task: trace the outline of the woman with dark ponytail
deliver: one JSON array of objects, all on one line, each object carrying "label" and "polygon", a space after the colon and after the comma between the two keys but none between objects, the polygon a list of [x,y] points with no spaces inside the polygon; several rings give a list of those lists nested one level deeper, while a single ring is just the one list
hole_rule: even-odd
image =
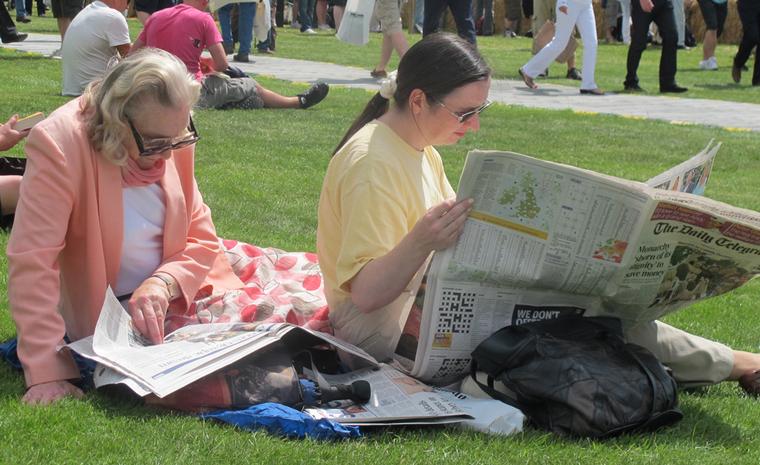
[{"label": "woman with dark ponytail", "polygon": [[398,343],[403,325],[410,310],[431,253],[454,245],[462,230],[472,203],[471,199],[457,200],[446,178],[440,156],[433,146],[454,144],[468,132],[479,130],[479,115],[488,105],[491,70],[474,47],[465,40],[451,34],[433,34],[424,38],[409,49],[400,62],[397,75],[391,74],[338,145],[326,174],[320,200],[317,246],[332,323],[337,336],[361,347],[380,360],[389,358]]}]

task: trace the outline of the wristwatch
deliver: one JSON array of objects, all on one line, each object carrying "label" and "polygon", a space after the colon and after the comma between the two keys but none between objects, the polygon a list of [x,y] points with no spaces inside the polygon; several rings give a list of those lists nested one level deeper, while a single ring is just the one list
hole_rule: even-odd
[{"label": "wristwatch", "polygon": [[169,293],[169,300],[172,300],[180,295],[179,287],[176,281],[169,275],[167,273],[159,272],[160,273],[155,273],[151,276],[160,280],[164,282]]}]

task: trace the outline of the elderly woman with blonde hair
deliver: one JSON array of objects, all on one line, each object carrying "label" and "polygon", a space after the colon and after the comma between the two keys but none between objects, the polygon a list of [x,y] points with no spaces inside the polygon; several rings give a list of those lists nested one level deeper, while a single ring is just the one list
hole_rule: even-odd
[{"label": "elderly woman with blonde hair", "polygon": [[82,391],[72,383],[80,374],[68,350],[58,350],[65,336],[74,341],[93,333],[108,286],[121,298],[139,331],[156,344],[162,340],[164,319],[169,305],[187,308],[201,287],[222,291],[243,287],[222,253],[209,210],[199,192],[194,176],[194,145],[200,138],[191,118],[191,109],[199,97],[200,85],[187,71],[184,64],[167,52],[148,48],[125,59],[109,71],[104,78],[91,84],[82,96],[60,107],[31,131],[26,147],[28,161],[8,248],[10,308],[17,327],[18,349],[28,389],[22,400],[27,403],[50,403],[67,396],[81,397]]}]

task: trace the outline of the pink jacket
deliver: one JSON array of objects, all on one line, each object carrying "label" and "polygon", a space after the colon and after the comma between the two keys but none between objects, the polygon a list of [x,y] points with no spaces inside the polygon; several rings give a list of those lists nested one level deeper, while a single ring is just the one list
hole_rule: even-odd
[{"label": "pink jacket", "polygon": [[[68,350],[57,351],[65,334],[73,341],[93,334],[107,286],[114,286],[119,272],[123,232],[123,215],[121,169],[93,150],[87,138],[80,109],[80,99],[75,99],[61,107],[33,129],[26,144],[28,163],[21,187],[21,195],[7,251],[9,262],[8,292],[11,312],[17,326],[18,350],[28,386],[51,381],[78,378],[79,373]],[[186,307],[201,288],[209,285],[222,290],[239,288],[244,285],[234,274],[221,250],[208,207],[204,204],[194,178],[194,146],[175,151],[167,163],[166,172],[161,182],[165,192],[166,211],[162,263],[158,270],[168,273],[178,281]]]}]

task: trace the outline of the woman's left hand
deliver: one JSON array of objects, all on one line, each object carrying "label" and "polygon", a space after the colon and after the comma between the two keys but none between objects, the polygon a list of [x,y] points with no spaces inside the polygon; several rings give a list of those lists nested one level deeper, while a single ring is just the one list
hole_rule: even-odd
[{"label": "woman's left hand", "polygon": [[150,277],[143,282],[133,293],[128,303],[128,309],[136,328],[142,335],[147,337],[154,344],[159,344],[163,342],[164,332],[164,319],[169,305],[170,295],[165,282],[158,278],[154,277]]}]

